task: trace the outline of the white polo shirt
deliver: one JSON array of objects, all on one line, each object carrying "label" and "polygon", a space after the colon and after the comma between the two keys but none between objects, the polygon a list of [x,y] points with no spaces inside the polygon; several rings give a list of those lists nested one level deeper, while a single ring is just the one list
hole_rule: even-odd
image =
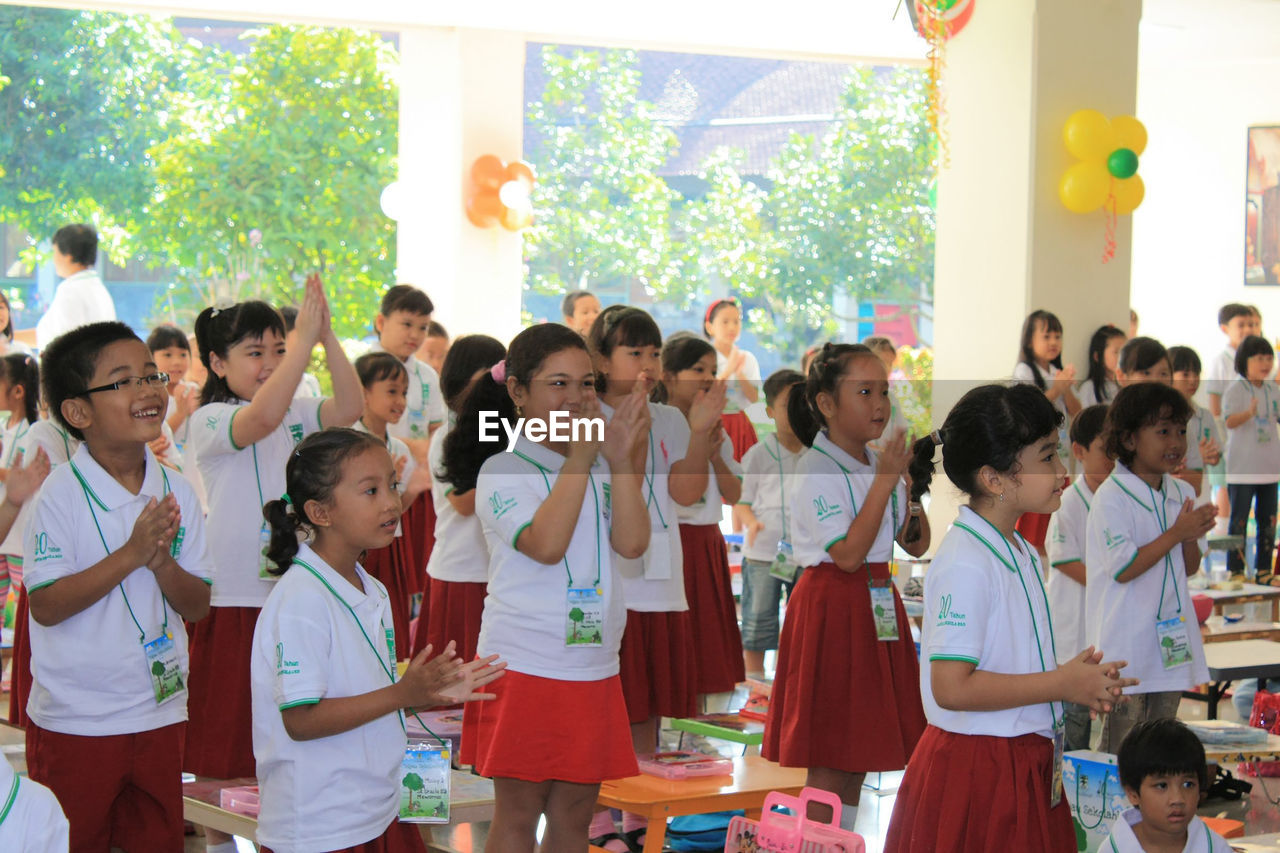
[{"label": "white polo shirt", "polygon": [[259,615],[254,633],[251,666],[253,741],[261,799],[257,841],[281,853],[307,853],[351,847],[380,836],[397,815],[399,807],[399,769],[407,742],[401,714],[391,713],[349,731],[307,741],[295,741],[286,733],[281,712],[288,708],[369,693],[391,685],[395,677],[394,631],[388,594],[383,585],[356,566],[364,592],[355,588],[304,543],[294,562],[271,591]]},{"label": "white polo shirt", "polygon": [[744,558],[771,563],[776,555],[779,539],[793,535],[795,508],[795,498],[798,488],[796,475],[797,465],[805,451],[793,452],[782,446],[776,434],[771,434],[747,450],[742,460],[743,474],[742,494],[739,503],[751,507],[753,513],[764,526],[757,534],[754,544],[746,545],[743,550]]},{"label": "white polo shirt", "polygon": [[[498,452],[484,463],[477,478],[476,513],[484,529],[490,552],[489,580],[478,646],[480,656],[495,654],[508,661],[510,670],[544,678],[577,681],[594,681],[611,677],[619,673],[619,647],[626,619],[625,606],[610,543],[611,510],[608,462],[598,456],[593,464],[583,502],[565,558],[548,566],[519,553],[514,544],[549,494],[566,458],[520,435],[512,452]],[[602,593],[604,628],[600,646],[565,647],[570,582],[575,587],[598,585]]]},{"label": "white polo shirt", "polygon": [[[1076,478],[1063,494],[1060,507],[1051,517],[1047,535],[1048,555],[1051,568],[1074,561],[1085,562],[1086,526],[1093,493],[1082,476]],[[1060,571],[1050,571],[1047,588],[1055,636],[1055,649],[1057,661],[1064,664],[1086,648],[1084,615],[1085,599],[1085,586],[1075,581]]]},{"label": "white polo shirt", "polygon": [[[1111,833],[1099,849],[1100,853],[1144,853],[1144,849],[1132,828],[1143,820],[1138,807],[1130,807],[1120,813],[1113,824]],[[1229,843],[1206,825],[1199,816],[1193,814],[1187,828],[1187,840],[1182,853],[1230,853],[1233,849]]]},{"label": "white polo shirt", "polygon": [[489,554],[484,532],[477,514],[465,516],[456,511],[447,496],[454,491],[453,485],[442,480],[444,438],[454,426],[454,418],[451,413],[444,425],[431,437],[427,459],[432,474],[431,495],[436,514],[435,541],[426,569],[431,578],[448,582],[486,583],[488,579]]},{"label": "white polo shirt", "polygon": [[[104,597],[82,611],[51,627],[30,619],[33,684],[27,711],[40,728],[67,734],[101,736],[147,731],[187,720],[186,694],[157,706],[147,659],[138,635],[143,631],[148,641],[155,639],[166,621],[185,682],[187,674],[187,636],[180,614],[166,603],[152,572],[141,565]],[[164,471],[148,448],[143,486],[137,496],[129,492],[96,462],[83,445],[69,463],[51,472],[40,490],[25,541],[26,560],[24,578],[28,590],[36,590],[88,569],[124,546],[149,498],[161,499],[170,491],[177,497],[182,524],[175,539],[177,563],[187,572],[208,582],[213,571],[205,543],[204,519],[194,492],[181,476]]]},{"label": "white polo shirt", "polygon": [[[620,575],[627,609],[639,612],[667,612],[688,610],[683,577],[683,552],[678,526],[680,521],[679,508],[669,493],[671,464],[686,458],[690,439],[690,429],[683,413],[678,408],[649,402],[651,421],[642,487],[650,519],[650,541],[644,556],[635,560],[614,555]],[[606,416],[612,419],[613,409],[601,403]]]},{"label": "white polo shirt", "polygon": [[323,398],[294,399],[279,427],[247,449],[236,446],[231,435],[232,418],[248,403],[241,401],[206,404],[194,412],[190,446],[194,449],[208,498],[208,522],[214,568],[212,607],[261,607],[275,582],[259,578],[260,534],[263,524],[262,507],[266,501],[279,498],[286,490],[285,469],[290,453],[305,436],[322,428],[319,414]]},{"label": "white polo shirt", "polygon": [[1115,397],[1120,387],[1117,381],[1112,379],[1105,379],[1102,385],[1102,396],[1100,400],[1095,391],[1094,383],[1087,379],[1075,387],[1075,394],[1083,409],[1098,404],[1109,404]]},{"label": "white polo shirt", "polygon": [[[401,439],[421,440],[429,437],[431,425],[444,423],[447,412],[436,371],[411,354],[403,363],[408,373],[408,386],[405,412],[399,422],[387,425],[389,433]],[[386,352],[378,342],[370,348],[370,352]]]},{"label": "white polo shirt", "polygon": [[[1277,423],[1280,419],[1280,388],[1269,380],[1256,387],[1242,377],[1226,385],[1222,398],[1223,419],[1250,409],[1252,399],[1257,399],[1257,413],[1236,427],[1228,429],[1225,452],[1226,478],[1228,484],[1268,484],[1280,481],[1280,435],[1277,431]],[[1266,440],[1259,440],[1260,434],[1266,436]]]},{"label": "white polo shirt", "polygon": [[1228,346],[1216,354],[1205,366],[1204,383],[1206,393],[1223,395],[1227,386],[1240,377],[1235,368],[1235,361],[1236,349]]},{"label": "white polo shirt", "polygon": [[53,300],[38,322],[36,328],[37,347],[42,350],[59,336],[78,327],[89,323],[116,320],[117,316],[111,296],[95,269],[86,269],[69,276],[57,286]]},{"label": "white polo shirt", "polygon": [[[794,509],[792,543],[796,562],[803,568],[830,561],[828,548],[846,537],[871,487],[878,464],[878,454],[873,450],[867,449],[868,464],[855,459],[831,441],[825,432],[819,432],[812,446],[798,461],[795,472],[795,492],[790,504]],[[866,558],[867,562],[888,562],[892,557],[894,540],[907,514],[907,493],[900,477],[880,522],[879,531]]]},{"label": "white polo shirt", "polygon": [[928,721],[939,728],[961,734],[1013,737],[1034,733],[1052,738],[1055,718],[1062,721],[1063,704],[1045,702],[997,711],[955,711],[943,709],[936,703],[931,687],[931,662],[941,660],[967,661],[983,671],[1007,674],[1032,674],[1056,669],[1049,603],[1041,581],[1041,568],[1034,549],[1018,534],[1015,548],[988,522],[967,506],[961,507],[956,522],[943,537],[925,578],[920,673],[922,699]]},{"label": "white polo shirt", "polygon": [[[752,405],[741,389],[736,378],[730,378],[726,384],[727,397],[724,413],[733,413],[745,410],[748,406]],[[761,374],[757,358],[750,351],[741,350],[735,346],[734,351],[743,354],[742,373],[746,379],[756,384],[758,389],[761,378]],[[716,368],[718,376],[725,368],[728,358],[716,349],[717,364]]]},{"label": "white polo shirt", "polygon": [[[1199,628],[1187,585],[1184,563],[1180,544],[1140,576],[1124,584],[1114,579],[1135,560],[1139,547],[1153,541],[1176,520],[1184,500],[1195,497],[1189,485],[1166,474],[1159,490],[1152,489],[1120,462],[1094,496],[1088,518],[1086,542],[1086,642],[1102,651],[1106,660],[1128,660],[1123,676],[1140,679],[1139,685],[1125,689],[1125,693],[1184,691],[1209,680]],[[1165,670],[1162,664],[1156,626],[1157,619],[1170,619],[1180,614],[1185,619],[1192,663]]]},{"label": "white polo shirt", "polygon": [[[719,525],[724,518],[724,502],[718,484],[713,464],[708,461],[709,479],[706,493],[693,504],[688,506],[676,505],[677,523],[691,525]],[[720,457],[732,474],[742,479],[742,466],[733,458],[733,448],[727,437],[720,446]]]},{"label": "white polo shirt", "polygon": [[305,372],[302,377],[295,391],[294,397],[323,397],[320,385],[316,376],[309,372]]},{"label": "white polo shirt", "polygon": [[[39,420],[16,442],[17,450],[22,450],[24,467],[30,464],[38,448],[43,448],[50,461],[51,470],[66,462],[80,445],[80,441],[67,433],[52,420]],[[9,534],[0,545],[0,553],[6,556],[11,564],[23,565],[23,543],[36,502],[34,498],[24,503],[12,526]],[[10,576],[15,582],[20,583],[19,576]]]},{"label": "white polo shirt", "polygon": [[1190,447],[1195,445],[1197,454],[1199,453],[1198,445],[1201,440],[1211,440],[1221,448],[1222,441],[1217,422],[1209,410],[1192,402],[1194,412],[1187,425],[1187,435],[1189,446],[1189,458],[1190,456]]},{"label": "white polo shirt", "polygon": [[26,777],[19,777],[7,760],[0,759],[0,850],[27,853],[67,853],[69,842],[69,824],[56,797],[50,789]]},{"label": "white polo shirt", "polygon": [[[409,479],[416,469],[417,465],[407,445],[401,440],[391,435],[388,428],[385,444],[387,450],[394,464],[399,464],[401,458],[405,460],[404,468],[397,476],[399,494],[403,495]],[[367,434],[371,434],[367,427],[361,419],[352,425],[353,429]],[[402,522],[397,522],[395,535],[399,538],[402,534]],[[408,506],[404,505],[402,510],[407,510]]]}]

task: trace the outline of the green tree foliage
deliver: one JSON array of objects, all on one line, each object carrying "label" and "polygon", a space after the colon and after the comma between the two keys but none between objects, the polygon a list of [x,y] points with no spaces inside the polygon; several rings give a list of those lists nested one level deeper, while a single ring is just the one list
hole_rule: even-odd
[{"label": "green tree foliage", "polygon": [[423,790],[424,786],[424,781],[419,774],[411,772],[404,777],[402,784],[409,792],[409,809],[412,813],[415,807],[414,802],[414,794]]},{"label": "green tree foliage", "polygon": [[524,234],[528,284],[541,292],[551,293],[624,281],[647,288],[650,293],[665,294],[676,285],[677,272],[673,209],[679,197],[656,172],[675,150],[677,142],[674,132],[655,121],[653,106],[638,99],[640,76],[633,53],[625,51],[562,53],[548,46],[541,55],[548,82],[540,99],[530,106],[529,121],[533,137],[526,143],[535,153],[538,177],[534,192],[535,209],[547,212]]},{"label": "green tree foliage", "polygon": [[178,98],[198,65],[198,54],[169,23],[146,16],[0,5],[0,64],[10,84],[0,89],[0,221],[11,222],[37,237],[49,237],[56,228],[71,221],[94,221],[112,258],[123,263],[136,247],[132,239],[145,215],[155,181],[151,149],[174,132],[173,117],[166,105]]},{"label": "green tree foliage", "polygon": [[203,305],[256,297],[286,305],[300,296],[302,279],[309,271],[321,270],[329,294],[335,326],[340,335],[363,335],[370,325],[382,290],[393,277],[395,224],[380,212],[379,193],[396,175],[397,90],[388,71],[394,61],[390,48],[371,32],[280,25],[245,34],[253,46],[238,62],[222,56],[215,99],[190,101],[180,115],[185,130],[155,148],[158,162],[156,197],[146,233],[148,245],[165,254],[178,269],[172,307],[178,322],[187,322]]}]

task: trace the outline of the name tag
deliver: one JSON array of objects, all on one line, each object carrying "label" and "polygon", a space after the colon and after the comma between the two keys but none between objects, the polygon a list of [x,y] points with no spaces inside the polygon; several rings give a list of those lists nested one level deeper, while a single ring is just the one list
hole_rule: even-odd
[{"label": "name tag", "polygon": [[565,647],[601,647],[604,628],[604,605],[601,587],[568,587],[567,594]]},{"label": "name tag", "polygon": [[434,744],[412,742],[407,745],[402,761],[401,771],[399,820],[403,823],[432,824],[448,824],[450,819],[450,747],[442,743]]},{"label": "name tag", "polygon": [[779,540],[777,550],[769,571],[770,576],[785,582],[790,583],[795,581],[799,567],[794,558],[793,546],[785,540]]},{"label": "name tag", "polygon": [[259,545],[258,576],[260,580],[277,581],[277,577],[269,572],[277,567],[275,562],[268,557],[268,552],[271,540],[272,533],[270,525],[264,520],[260,530]]},{"label": "name tag", "polygon": [[894,591],[890,581],[876,581],[872,580],[869,591],[877,641],[895,641],[899,639],[899,634]]},{"label": "name tag", "polygon": [[181,673],[179,657],[171,633],[165,630],[152,640],[142,644],[148,673],[157,705],[163,705],[186,691],[185,684]]},{"label": "name tag", "polygon": [[1170,669],[1191,663],[1192,660],[1188,628],[1185,619],[1180,615],[1156,623],[1157,636],[1162,664],[1165,669]]}]

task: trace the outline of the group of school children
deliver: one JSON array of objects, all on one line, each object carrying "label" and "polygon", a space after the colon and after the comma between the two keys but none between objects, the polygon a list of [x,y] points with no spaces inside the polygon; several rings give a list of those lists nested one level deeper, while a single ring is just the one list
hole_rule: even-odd
[{"label": "group of school children", "polygon": [[[1058,433],[1079,403],[1060,364],[1061,330],[1052,315],[1032,316],[1024,344],[1029,384],[979,386],[964,396],[934,433],[909,443],[881,355],[868,345],[828,343],[810,352],[804,372],[778,371],[759,386],[759,364],[736,345],[743,315],[734,300],[718,300],[704,313],[702,334],[663,335],[647,312],[577,293],[564,301],[565,322],[533,325],[505,345],[482,334],[440,345],[427,295],[403,284],[388,290],[374,324],[380,344],[352,366],[334,334],[321,281],[308,278],[304,301],[288,318],[261,301],[203,310],[194,325],[203,385],[183,385],[191,344],[174,329],[153,334],[149,347],[119,322],[84,325],[51,342],[37,360],[23,353],[0,360],[0,403],[12,413],[0,446],[7,468],[0,527],[21,537],[2,546],[21,575],[12,714],[25,724],[30,781],[13,778],[0,849],[43,849],[35,839],[58,821],[11,816],[66,813],[72,850],[182,850],[181,771],[222,779],[256,775],[261,791],[258,842],[273,851],[422,851],[418,828],[398,820],[407,713],[463,703],[462,761],[494,780],[496,807],[485,850],[514,851],[550,850],[638,849],[645,820],[625,813],[621,827],[596,806],[600,782],[636,774],[637,755],[657,750],[659,718],[691,716],[715,704],[761,662],[777,631],[778,588],[790,588],[762,753],[841,797],[840,825],[853,828],[864,774],[907,767],[885,848],[892,851],[1075,850],[1075,835],[1057,778],[1064,741],[1104,713],[1103,748],[1119,748],[1131,800],[1141,808],[1147,787],[1176,776],[1185,819],[1166,827],[1144,809],[1115,830],[1140,848],[1203,829],[1185,792],[1205,781],[1185,731],[1167,726],[1180,691],[1206,679],[1186,582],[1213,511],[1196,508],[1186,476],[1188,401],[1167,382],[1170,357],[1151,339],[1130,340],[1093,392],[1110,407],[1070,426],[1083,473],[1065,494]],[[921,658],[889,570],[895,546],[920,557],[933,538],[923,507],[940,449],[946,476],[970,498],[938,546],[926,585]],[[744,628],[739,631],[720,519],[727,503],[746,532]],[[561,412],[587,428],[484,441],[483,421],[550,423]],[[1045,592],[1043,557],[1015,528],[1062,506],[1049,547],[1055,571]],[[305,371],[314,347],[322,346],[334,395],[320,398]],[[761,394],[777,430],[760,442],[745,411]],[[1226,419],[1258,406],[1224,392]],[[234,850],[231,838],[207,832],[208,853]],[[1074,624],[1058,575],[1077,585]],[[417,355],[433,336],[439,371]],[[415,632],[410,603],[423,594]]]}]

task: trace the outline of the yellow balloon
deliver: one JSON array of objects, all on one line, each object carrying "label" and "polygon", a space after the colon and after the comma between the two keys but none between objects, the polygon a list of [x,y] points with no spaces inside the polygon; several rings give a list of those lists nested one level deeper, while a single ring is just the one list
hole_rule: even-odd
[{"label": "yellow balloon", "polygon": [[1116,200],[1116,214],[1125,215],[1131,213],[1142,203],[1145,193],[1145,187],[1142,179],[1138,174],[1130,178],[1116,181],[1114,189]]},{"label": "yellow balloon", "polygon": [[1111,178],[1104,165],[1092,162],[1081,162],[1073,165],[1065,172],[1059,186],[1059,193],[1062,203],[1071,211],[1077,213],[1088,213],[1101,207],[1109,194]]},{"label": "yellow balloon", "polygon": [[1064,140],[1067,148],[1073,156],[1084,161],[1104,162],[1108,155],[1117,147],[1115,134],[1109,120],[1101,113],[1095,110],[1087,109],[1077,111],[1070,116],[1064,126]]},{"label": "yellow balloon", "polygon": [[1128,148],[1138,155],[1143,153],[1148,140],[1147,131],[1141,121],[1131,116],[1119,116],[1111,119],[1111,126],[1116,138],[1117,147]]}]

